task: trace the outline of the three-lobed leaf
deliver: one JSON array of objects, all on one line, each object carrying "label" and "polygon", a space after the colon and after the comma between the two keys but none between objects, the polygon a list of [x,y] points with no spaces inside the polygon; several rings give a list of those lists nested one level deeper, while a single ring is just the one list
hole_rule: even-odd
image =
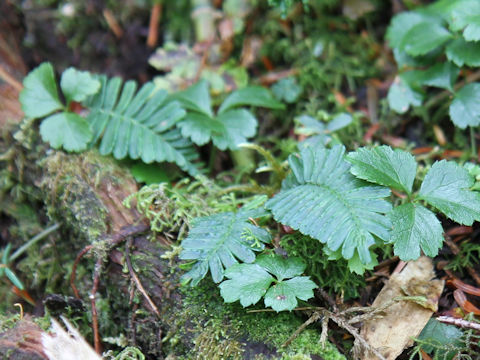
[{"label": "three-lobed leaf", "polygon": [[415,178],[417,165],[415,159],[411,154],[399,149],[394,150],[388,146],[380,146],[373,149],[361,148],[356,151],[351,153],[347,156],[347,160],[353,165],[350,171],[357,177],[377,184],[393,188],[411,194],[413,183]]},{"label": "three-lobed leaf", "polygon": [[224,281],[219,285],[222,296],[225,302],[230,303],[240,300],[241,305],[245,307],[256,304],[265,294],[267,290],[270,286],[274,279],[266,270],[257,264],[237,264],[227,269],[225,273],[226,276],[229,280]]},{"label": "three-lobed leaf", "polygon": [[446,89],[453,91],[453,87],[459,74],[460,70],[457,66],[447,60],[446,62],[436,64],[429,68],[425,70],[418,70],[414,72],[418,78],[418,80],[422,85],[426,85]]},{"label": "three-lobed leaf", "polygon": [[391,206],[384,198],[390,196],[390,189],[379,186],[370,186],[354,177],[350,172],[350,164],[344,160],[344,146],[336,146],[330,150],[318,147],[301,149],[300,157],[293,155],[289,157],[289,162],[292,172],[283,182],[281,191],[266,203],[266,208],[272,211],[273,215],[276,220],[316,239],[326,244],[333,252],[341,248],[342,256],[346,259],[351,259],[356,250],[362,262],[366,264],[371,262],[369,247],[375,243],[374,235],[385,241],[389,241],[391,224],[386,214],[391,210]]},{"label": "three-lobed leaf", "polygon": [[255,135],[257,126],[257,121],[251,112],[245,109],[236,109],[234,108],[243,105],[258,106],[270,108],[284,108],[283,104],[279,103],[271,94],[267,89],[257,86],[243,88],[234,92],[227,97],[218,110],[217,115],[212,112],[208,83],[204,80],[202,80],[188,89],[174,95],[173,98],[178,100],[189,111],[184,119],[179,122],[178,126],[181,130],[183,136],[189,138],[198,145],[203,145],[210,141],[217,147],[222,150],[229,149],[233,150],[237,149],[239,144],[247,142],[247,139]]},{"label": "three-lobed leaf", "polygon": [[22,109],[26,116],[32,118],[37,118],[46,116],[57,110],[63,109],[63,105],[60,101],[53,68],[50,63],[43,63],[28,74],[23,81],[24,89],[21,91],[19,99],[22,105]]},{"label": "three-lobed leaf", "polygon": [[424,200],[451,219],[458,223],[465,225],[472,225],[473,221],[480,221],[480,193],[470,190],[474,183],[473,177],[469,174],[467,170],[454,162],[442,160],[442,161],[434,163],[426,175],[420,189],[418,199]]},{"label": "three-lobed leaf", "polygon": [[442,45],[450,39],[452,38],[452,34],[444,27],[439,23],[431,21],[422,22],[415,25],[406,33],[400,43],[400,48],[412,56],[424,55]]},{"label": "three-lobed leaf", "polygon": [[408,73],[404,73],[401,75],[397,76],[392,84],[389,89],[387,97],[388,102],[391,108],[398,113],[402,114],[406,112],[411,106],[415,107],[421,105],[423,100],[423,94],[409,84]]},{"label": "three-lobed leaf", "polygon": [[80,71],[74,68],[67,68],[62,74],[60,84],[63,93],[68,103],[73,100],[73,101],[80,102],[84,101],[87,97],[96,93],[100,88],[100,82],[96,79],[88,72],[84,71]]},{"label": "three-lobed leaf", "polygon": [[283,109],[286,107],[273,97],[271,93],[266,89],[260,86],[247,86],[249,87],[242,88],[231,93],[223,102],[218,110],[219,115],[220,114],[230,109],[240,106],[248,106],[263,107],[273,109]]},{"label": "three-lobed leaf", "polygon": [[480,125],[480,83],[471,83],[461,88],[455,95],[449,109],[450,116],[455,125],[463,129],[468,126],[472,126],[474,127]]},{"label": "three-lobed leaf", "polygon": [[461,67],[465,65],[473,67],[477,67],[480,66],[480,43],[476,42],[468,42],[463,38],[456,38],[447,45],[445,51],[447,58],[458,66]]},{"label": "three-lobed leaf", "polygon": [[298,298],[305,301],[313,297],[313,290],[318,286],[306,276],[301,276],[306,266],[300,258],[283,258],[277,255],[269,255],[265,254],[259,256],[254,264],[238,264],[226,269],[225,276],[229,279],[224,281],[220,284],[221,294],[226,302],[234,302],[239,300],[243,307],[255,304],[264,296],[265,306],[271,307],[276,311],[293,310],[298,304]]},{"label": "three-lobed leaf", "polygon": [[50,116],[42,121],[40,127],[40,131],[43,141],[48,142],[55,149],[63,148],[68,151],[77,152],[85,150],[92,138],[92,132],[87,121],[76,113],[62,112]]},{"label": "three-lobed leaf", "polygon": [[391,218],[393,226],[390,242],[394,244],[394,252],[400,259],[405,261],[419,259],[422,250],[427,256],[433,257],[436,256],[443,243],[443,228],[434,213],[419,204],[406,203],[402,205],[395,207],[391,213]]},{"label": "three-lobed leaf", "polygon": [[[191,279],[193,287],[206,275],[209,269],[214,281],[218,283],[223,279],[224,270],[238,263],[237,259],[249,264],[255,261],[255,251],[263,250],[263,243],[268,243],[271,239],[267,231],[250,223],[249,218],[254,218],[266,214],[263,210],[241,210],[235,213],[228,212],[195,219],[192,227],[187,238],[182,241],[183,250],[180,255],[180,259],[197,261],[190,271],[184,275],[184,279]],[[256,243],[244,238],[245,230],[249,230],[250,234],[256,237]]]},{"label": "three-lobed leaf", "polygon": [[288,310],[293,310],[298,304],[297,298],[305,301],[313,297],[313,291],[317,286],[307,277],[303,277],[297,276],[297,277],[284,281],[279,282],[273,285],[266,293],[264,302],[266,307],[271,307],[278,312]]}]

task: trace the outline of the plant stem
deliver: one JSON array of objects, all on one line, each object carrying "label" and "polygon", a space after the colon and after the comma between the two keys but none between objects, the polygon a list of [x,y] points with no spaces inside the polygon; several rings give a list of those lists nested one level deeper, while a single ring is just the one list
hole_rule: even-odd
[{"label": "plant stem", "polygon": [[[452,94],[450,91],[446,90],[441,92],[435,96],[425,103],[424,107],[427,109],[435,105],[451,95]],[[465,85],[480,79],[480,71],[477,71],[467,76],[464,80],[457,83],[453,88],[454,92],[458,90],[464,86]]]},{"label": "plant stem", "polygon": [[26,243],[15,251],[9,259],[10,262],[12,262],[26,251],[29,247],[33,245],[40,240],[47,236],[51,233],[56,230],[60,227],[60,224],[56,223],[43,231],[32,238]]},{"label": "plant stem", "polygon": [[471,150],[471,156],[472,158],[476,158],[477,156],[477,149],[475,135],[474,127],[470,126],[470,132]]}]

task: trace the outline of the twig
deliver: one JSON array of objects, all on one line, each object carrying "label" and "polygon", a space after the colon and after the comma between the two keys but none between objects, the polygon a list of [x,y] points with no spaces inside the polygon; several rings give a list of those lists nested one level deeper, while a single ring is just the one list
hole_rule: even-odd
[{"label": "twig", "polygon": [[75,297],[80,299],[80,296],[78,290],[75,285],[76,275],[76,270],[79,262],[81,258],[93,248],[93,245],[89,245],[85,247],[77,254],[77,256],[72,267],[72,272],[70,278],[70,284],[74,293]]},{"label": "twig", "polygon": [[[446,90],[441,92],[433,97],[428,101],[425,103],[424,108],[428,109],[429,108],[435,105],[443,100],[452,94],[451,92]],[[475,81],[479,79],[480,79],[480,71],[477,71],[469,75],[462,81],[456,84],[453,88],[454,92],[455,92],[467,84]]]},{"label": "twig", "polygon": [[147,40],[147,46],[151,48],[155,47],[157,45],[158,39],[158,24],[161,17],[162,11],[162,4],[158,1],[153,4],[153,5],[150,18],[149,26],[149,30]]},{"label": "twig", "polygon": [[[109,238],[105,240],[109,246],[110,249],[117,245],[126,238],[145,231],[149,229],[149,225],[142,224],[140,225],[132,226],[128,226],[121,229],[118,233],[114,234]],[[76,270],[79,262],[83,256],[91,250],[95,246],[91,245],[87,245],[79,252],[76,258],[72,267],[72,273],[70,279],[70,284],[76,297],[80,299],[79,293],[75,285],[76,274]]]},{"label": "twig", "polygon": [[10,85],[18,91],[20,92],[23,88],[23,87],[22,83],[17,80],[4,69],[0,63],[0,78]]},{"label": "twig", "polygon": [[298,329],[280,346],[283,347],[287,347],[306,327],[320,319],[325,315],[324,312],[328,312],[328,310],[324,309],[323,310],[319,310],[314,312]]},{"label": "twig", "polygon": [[13,262],[16,259],[24,253],[29,247],[33,245],[40,240],[44,238],[56,230],[61,226],[57,223],[53,225],[44,230],[32,238],[26,243],[19,248],[9,257],[9,261]]},{"label": "twig", "polygon": [[95,350],[98,354],[102,354],[102,346],[99,333],[98,320],[98,315],[96,305],[96,294],[98,289],[100,276],[101,275],[101,271],[103,267],[103,260],[100,256],[96,261],[93,281],[93,285],[91,293],[89,297],[91,301],[92,315],[92,326],[94,338],[94,346]]},{"label": "twig", "polygon": [[480,331],[480,324],[462,319],[455,318],[447,316],[440,316],[435,319],[443,323],[451,324],[464,328],[468,328]]},{"label": "twig", "polygon": [[330,306],[334,312],[337,312],[338,310],[337,306],[334,300],[323,288],[319,288],[318,291],[322,297]]},{"label": "twig", "polygon": [[342,318],[337,316],[333,314],[331,314],[330,319],[336,323],[342,328],[348,331],[355,339],[355,340],[359,342],[364,349],[370,352],[382,360],[386,360],[386,358],[377,350],[368,343],[358,332],[356,328],[355,328]]},{"label": "twig", "polygon": [[107,8],[103,10],[103,14],[106,21],[109,27],[117,38],[121,38],[123,35],[123,30],[117,21],[115,17],[112,12],[108,9]]},{"label": "twig", "polygon": [[158,309],[146,291],[137,275],[136,274],[133,268],[130,257],[130,251],[129,249],[132,244],[132,241],[129,237],[126,243],[125,256],[128,269],[137,289],[144,297],[152,309],[153,311],[157,316],[159,318],[161,317]]}]

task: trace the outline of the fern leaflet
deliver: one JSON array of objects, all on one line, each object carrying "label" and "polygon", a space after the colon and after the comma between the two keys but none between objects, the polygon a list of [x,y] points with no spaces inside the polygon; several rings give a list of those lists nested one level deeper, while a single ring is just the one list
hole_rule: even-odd
[{"label": "fern leaflet", "polygon": [[313,148],[308,147],[301,150],[300,157],[290,156],[289,161],[292,172],[284,181],[281,191],[266,203],[266,208],[271,210],[276,220],[315,238],[326,244],[330,250],[335,251],[341,248],[342,256],[346,259],[351,259],[357,251],[362,264],[367,264],[371,262],[369,247],[375,243],[373,234],[386,241],[390,238],[391,221],[383,214],[390,213],[391,205],[383,199],[391,194],[388,188],[380,186],[370,186],[353,176],[349,171],[350,165],[344,158],[345,150],[343,146],[336,146],[330,150],[321,147]]},{"label": "fern leaflet", "polygon": [[155,91],[155,86],[150,82],[143,85],[137,93],[137,82],[129,80],[122,86],[122,80],[117,77],[109,79],[103,75],[98,77],[101,83],[101,90],[86,100],[85,105],[91,110],[87,118],[93,131],[93,143],[100,141],[99,151],[103,155],[111,154],[117,159],[122,159],[128,156],[133,159],[141,159],[144,163],[161,162],[165,161],[174,163],[192,175],[198,174],[198,167],[192,162],[198,157],[192,143],[181,136],[179,130],[175,128],[176,123],[186,115],[178,102],[168,102],[166,91]]},{"label": "fern leaflet", "polygon": [[220,282],[224,276],[224,270],[238,263],[237,258],[246,263],[251,263],[255,261],[255,251],[260,251],[264,249],[264,243],[270,242],[271,238],[269,233],[265,230],[250,223],[248,219],[263,216],[267,213],[260,209],[247,210],[242,209],[235,213],[227,212],[194,219],[193,226],[187,238],[182,241],[183,250],[180,255],[180,259],[197,261],[190,271],[183,276],[183,279],[192,279],[192,286],[196,286],[200,280],[204,278],[209,269],[215,282]]}]

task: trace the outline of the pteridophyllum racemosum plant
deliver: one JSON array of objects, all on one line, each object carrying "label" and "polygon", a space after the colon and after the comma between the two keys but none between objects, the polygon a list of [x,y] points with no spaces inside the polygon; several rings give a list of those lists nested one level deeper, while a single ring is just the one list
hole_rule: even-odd
[{"label": "pteridophyllum racemosum plant", "polygon": [[[388,101],[392,109],[403,114],[412,106],[426,119],[442,117],[446,111],[445,105],[449,107],[449,115],[454,124],[461,129],[477,127],[480,123],[480,85],[477,81],[480,77],[478,72],[470,72],[480,66],[480,3],[476,0],[440,0],[426,7],[413,11],[401,13],[394,17],[387,32],[387,39],[393,50],[399,69],[399,73],[389,90]],[[436,94],[424,103],[426,87],[444,89],[444,91]],[[476,150],[473,131],[471,129],[472,153],[476,154]],[[439,108],[433,114],[428,113],[435,107]],[[459,75],[464,78],[458,82]],[[443,101],[450,97],[452,101]]]},{"label": "pteridophyllum racemosum plant", "polygon": [[[297,304],[297,299],[306,300],[313,296],[312,289],[316,286],[308,278],[301,276],[305,266],[299,258],[284,258],[271,254],[270,236],[267,231],[251,223],[251,219],[271,214],[275,220],[320,241],[331,259],[347,258],[350,270],[360,274],[376,265],[375,247],[393,243],[394,253],[404,260],[415,260],[423,253],[428,256],[435,257],[443,243],[443,228],[435,214],[439,213],[460,224],[469,225],[480,218],[480,194],[471,190],[475,180],[465,168],[451,161],[437,161],[430,167],[418,189],[413,185],[418,170],[415,158],[407,152],[382,146],[371,149],[361,148],[346,155],[342,144],[329,149],[319,145],[302,147],[300,153],[289,156],[290,173],[283,182],[281,190],[261,207],[254,209],[243,208],[235,212],[225,213],[199,218],[195,221],[189,235],[182,243],[180,258],[197,261],[183,279],[195,285],[210,271],[213,280],[220,284],[221,294],[226,302],[239,300],[243,306],[254,304],[264,297],[265,305],[277,310],[292,310]],[[392,201],[392,189],[404,195],[400,199]]]},{"label": "pteridophyllum racemosum plant", "polygon": [[[124,82],[118,77],[109,79],[103,75],[92,75],[86,72],[70,68],[62,73],[60,85],[65,102],[61,101],[52,65],[44,62],[24,79],[24,88],[20,96],[23,110],[27,118],[43,118],[40,127],[41,137],[54,148],[75,152],[83,151],[99,142],[99,152],[103,155],[112,155],[117,159],[139,159],[148,164],[155,162],[172,162],[191,175],[199,174],[198,154],[194,144],[203,145],[212,140],[213,144],[221,150],[236,149],[238,144],[255,135],[257,124],[255,116],[247,109],[238,107],[244,105],[274,108],[283,108],[282,104],[275,100],[268,90],[260,87],[247,87],[233,92],[224,101],[216,114],[213,113],[208,85],[203,81],[182,92],[170,96],[163,90],[157,90],[152,82],[147,82],[139,90],[137,83],[131,80]],[[72,111],[73,103],[79,103],[89,112],[85,117]]]}]

